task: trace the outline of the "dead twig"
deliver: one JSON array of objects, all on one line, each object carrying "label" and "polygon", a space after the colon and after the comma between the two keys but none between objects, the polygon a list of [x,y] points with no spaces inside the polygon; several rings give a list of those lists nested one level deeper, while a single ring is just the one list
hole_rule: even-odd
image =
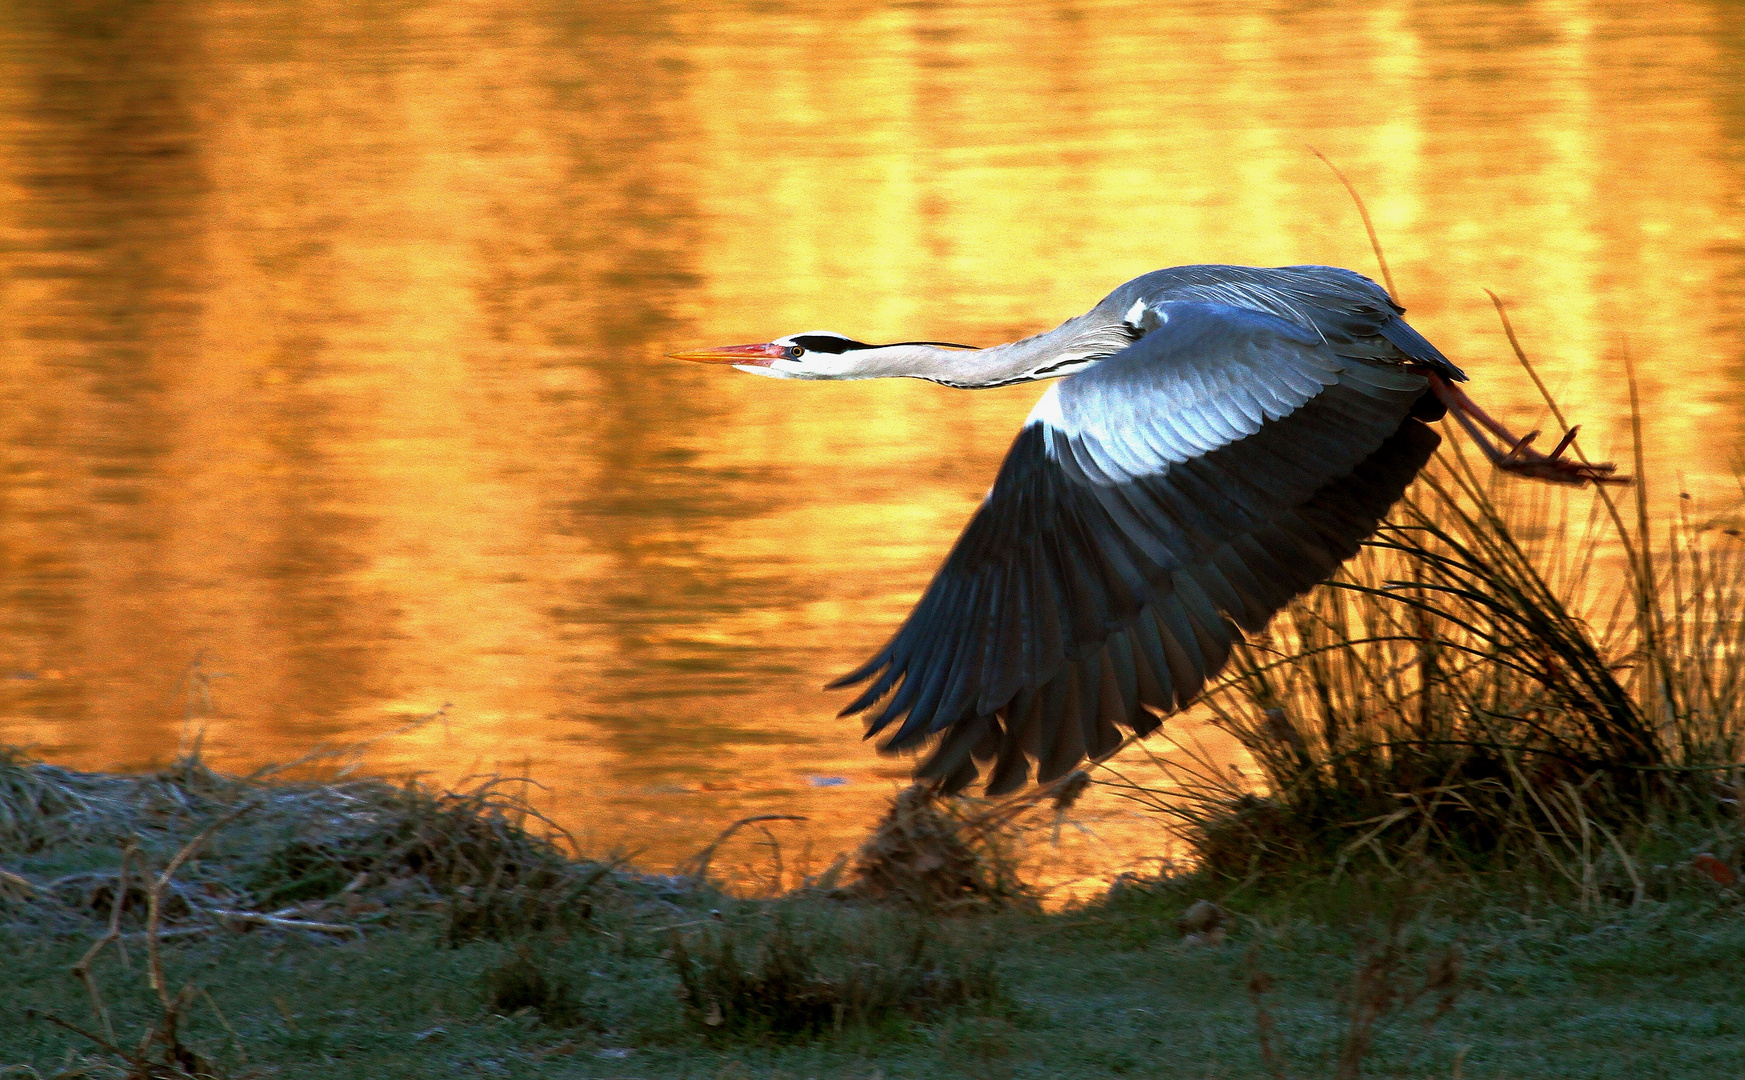
[{"label": "dead twig", "polygon": [[146,937],[148,956],[149,983],[167,1013],[173,1007],[165,985],[158,943],[162,912],[162,898],[176,871],[202,847],[216,832],[257,807],[262,800],[252,799],[240,804],[215,820],[182,847],[155,880],[149,892]]},{"label": "dead twig", "polygon": [[115,1034],[100,989],[90,968],[105,947],[121,940],[119,924],[128,890],[130,865],[138,850],[137,841],[132,841],[123,849],[118,877],[112,899],[110,918],[106,933],[95,942],[71,969],[72,975],[85,985],[92,1002],[92,1006],[107,1040],[113,1044]]},{"label": "dead twig", "polygon": [[104,1051],[134,1064],[135,1058],[108,1039],[50,1013],[28,1010],[26,1015],[41,1018],[55,1025],[88,1039]]},{"label": "dead twig", "polygon": [[[85,984],[104,1032],[100,1035],[44,1012],[43,1018],[88,1039],[104,1051],[127,1062],[130,1077],[148,1078],[210,1074],[209,1063],[181,1040],[178,1030],[182,1015],[196,988],[190,982],[172,999],[167,991],[159,944],[166,935],[180,932],[162,930],[163,898],[177,871],[219,830],[260,804],[260,799],[245,801],[212,822],[178,851],[152,883],[148,892],[148,911],[144,935],[148,957],[148,982],[160,1001],[161,1015],[156,1025],[142,1039],[137,1049],[130,1052],[119,1047],[98,984],[89,969],[103,948],[112,943],[120,944],[119,918],[127,896],[130,866],[138,846],[131,842],[124,852],[113,900],[108,931],[75,965],[72,973]],[[162,1046],[162,1057],[154,1061],[149,1052],[154,1045]],[[231,1026],[219,1015],[227,1030]]]}]

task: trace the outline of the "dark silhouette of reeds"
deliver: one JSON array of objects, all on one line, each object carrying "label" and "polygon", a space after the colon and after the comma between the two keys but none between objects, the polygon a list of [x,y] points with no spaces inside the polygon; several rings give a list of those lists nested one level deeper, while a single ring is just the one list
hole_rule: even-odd
[{"label": "dark silhouette of reeds", "polygon": [[1118,788],[1178,821],[1205,871],[1237,882],[1305,866],[1343,870],[1361,861],[1392,868],[1408,857],[1429,856],[1441,865],[1491,870],[1535,859],[1568,877],[1585,904],[1595,899],[1599,863],[1639,897],[1643,886],[1629,841],[1652,821],[1723,816],[1738,797],[1745,679],[1745,554],[1736,531],[1690,516],[1688,496],[1666,522],[1652,524],[1651,479],[1638,456],[1635,485],[1625,498],[1599,487],[1582,513],[1585,494],[1532,487],[1476,466],[1451,443],[1361,555],[1331,582],[1294,603],[1267,632],[1236,652],[1227,678],[1204,698],[1215,723],[1238,738],[1260,771],[1257,779],[1200,756],[1185,763],[1155,758],[1169,786],[1116,777]]}]

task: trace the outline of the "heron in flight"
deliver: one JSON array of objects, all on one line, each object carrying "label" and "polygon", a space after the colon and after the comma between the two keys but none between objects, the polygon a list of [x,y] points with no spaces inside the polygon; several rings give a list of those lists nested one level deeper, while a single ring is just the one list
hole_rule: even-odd
[{"label": "heron in flight", "polygon": [[1054,379],[1027,419],[984,499],[907,620],[882,650],[831,688],[870,682],[841,714],[867,713],[868,738],[890,731],[884,750],[933,746],[915,774],[948,792],[961,791],[985,770],[989,796],[1052,780],[1115,751],[1127,730],[1142,736],[1193,700],[1239,640],[1356,554],[1441,441],[1427,423],[1452,413],[1500,468],[1569,484],[1610,479],[1611,467],[1567,460],[1568,435],[1550,455],[1537,452],[1476,406],[1458,386],[1467,376],[1400,317],[1403,310],[1375,282],[1349,270],[1322,266],[1272,268],[1202,265],[1154,271],[1121,285],[1088,312],[1044,333],[987,349],[926,340],[874,346],[827,330],[673,355],[774,378],[834,380],[909,376],[967,390]]}]

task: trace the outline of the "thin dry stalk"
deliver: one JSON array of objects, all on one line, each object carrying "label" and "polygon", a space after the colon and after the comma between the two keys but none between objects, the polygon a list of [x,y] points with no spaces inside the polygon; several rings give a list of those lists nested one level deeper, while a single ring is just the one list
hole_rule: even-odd
[{"label": "thin dry stalk", "polygon": [[1405,923],[1415,910],[1418,886],[1391,911],[1385,939],[1379,948],[1372,945],[1353,977],[1350,994],[1350,1010],[1335,1069],[1336,1080],[1357,1080],[1362,1076],[1364,1062],[1373,1051],[1376,1033],[1393,1018],[1406,1015],[1421,999],[1434,995],[1434,1005],[1424,1020],[1410,1056],[1417,1056],[1434,1025],[1457,1003],[1462,965],[1459,950],[1447,946],[1428,967],[1415,990],[1401,984],[1409,950],[1403,945]]},{"label": "thin dry stalk", "polygon": [[248,1054],[240,1036],[216,1001],[208,991],[202,988],[201,994],[212,1011],[231,1038],[231,1042],[244,1062],[248,1062]]},{"label": "thin dry stalk", "polygon": [[706,880],[710,866],[717,851],[722,845],[742,828],[770,821],[808,821],[808,817],[796,815],[768,814],[749,816],[736,821],[723,830],[708,844],[679,869],[678,875],[700,884]]},{"label": "thin dry stalk", "polygon": [[782,895],[786,873],[779,841],[767,825],[759,824],[757,828],[764,838],[763,845],[769,853],[768,861],[770,869],[767,873],[759,874],[747,866],[748,876],[761,876],[765,880],[764,895],[770,897]]},{"label": "thin dry stalk", "polygon": [[1381,245],[1364,201],[1354,186],[1339,167],[1316,147],[1311,145],[1307,148],[1325,164],[1329,167],[1349,193],[1358,210],[1373,250],[1381,270],[1388,294],[1397,306],[1401,303]]},{"label": "thin dry stalk", "polygon": [[1274,1044],[1274,1023],[1264,997],[1274,989],[1274,979],[1259,967],[1259,946],[1251,946],[1245,953],[1245,961],[1249,972],[1246,988],[1255,1011],[1257,1040],[1263,1064],[1275,1080],[1289,1080],[1285,1065]]},{"label": "thin dry stalk", "polygon": [[359,927],[347,924],[319,922],[260,913],[219,908],[209,908],[208,913],[222,920],[281,929],[347,935],[361,939],[365,935]]},{"label": "thin dry stalk", "polygon": [[1342,1042],[1335,1069],[1336,1080],[1358,1080],[1362,1073],[1363,1062],[1372,1050],[1376,1025],[1394,1009],[1399,997],[1396,982],[1400,959],[1397,946],[1391,941],[1380,950],[1372,955],[1360,966],[1353,979],[1351,1011],[1348,1015],[1347,1031]]}]

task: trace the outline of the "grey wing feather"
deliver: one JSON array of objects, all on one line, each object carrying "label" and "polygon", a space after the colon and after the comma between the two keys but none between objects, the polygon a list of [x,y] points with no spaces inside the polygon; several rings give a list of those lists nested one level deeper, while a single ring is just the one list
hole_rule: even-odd
[{"label": "grey wing feather", "polygon": [[873,680],[843,714],[868,712],[868,736],[889,732],[886,749],[905,750],[938,739],[917,774],[955,791],[990,766],[989,794],[1014,790],[1032,774],[1046,782],[1119,745],[1121,729],[1143,733],[1157,727],[1158,715],[1184,707],[1223,665],[1234,643],[1353,554],[1429,457],[1438,437],[1410,415],[1428,380],[1408,367],[1347,356],[1321,330],[1275,312],[1192,299],[1168,301],[1156,326],[1126,350],[1050,387],[1008,454],[993,487],[904,626],[875,657],[835,685]]}]

